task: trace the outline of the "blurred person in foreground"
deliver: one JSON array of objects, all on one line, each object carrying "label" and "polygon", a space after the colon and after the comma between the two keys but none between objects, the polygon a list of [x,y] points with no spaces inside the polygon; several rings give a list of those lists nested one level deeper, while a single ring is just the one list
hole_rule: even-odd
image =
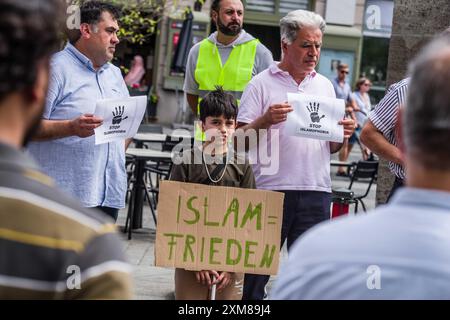
[{"label": "blurred person in foreground", "polygon": [[407,176],[406,186],[398,190],[389,204],[366,214],[342,218],[330,223],[325,223],[305,234],[295,245],[276,285],[272,298],[279,299],[450,299],[450,276],[448,269],[450,262],[450,151],[450,93],[447,86],[450,81],[450,37],[441,36],[423,49],[409,67],[411,75],[406,105],[401,111],[400,132],[400,147],[403,153]]},{"label": "blurred person in foreground", "polygon": [[50,57],[57,49],[60,42],[58,36],[62,22],[57,18],[64,16],[59,0],[0,0],[0,230],[0,299],[131,299],[130,266],[125,262],[122,248],[113,224],[100,214],[81,207],[78,203],[55,188],[52,179],[42,173],[36,164],[21,151],[37,128],[40,122],[48,86]]},{"label": "blurred person in foreground", "polygon": [[[387,200],[388,203],[396,191],[404,185],[405,176],[404,162],[397,138],[397,122],[399,110],[406,100],[408,89],[409,77],[391,85],[383,98],[369,115],[368,119],[362,130],[360,138],[361,142],[369,148],[372,152],[389,161],[389,168],[395,179]],[[450,27],[441,33],[441,36],[450,36]]]}]

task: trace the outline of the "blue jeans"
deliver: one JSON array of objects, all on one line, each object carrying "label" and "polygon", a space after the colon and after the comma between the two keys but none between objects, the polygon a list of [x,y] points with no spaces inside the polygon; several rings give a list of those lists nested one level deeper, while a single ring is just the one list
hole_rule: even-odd
[{"label": "blue jeans", "polygon": [[[289,249],[298,237],[310,228],[319,223],[330,219],[331,193],[314,191],[279,191],[285,194],[283,210],[283,218],[281,234],[281,248],[287,239],[287,248]],[[271,276],[266,275],[245,274],[243,296],[242,300],[263,300],[265,292],[265,287]]]}]

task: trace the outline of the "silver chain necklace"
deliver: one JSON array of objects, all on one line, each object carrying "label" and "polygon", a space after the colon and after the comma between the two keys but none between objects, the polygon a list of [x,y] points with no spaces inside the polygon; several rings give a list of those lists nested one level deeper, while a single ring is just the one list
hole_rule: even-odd
[{"label": "silver chain necklace", "polygon": [[202,149],[202,154],[203,160],[208,177],[209,178],[211,182],[216,183],[220,182],[222,179],[226,171],[228,164],[228,152],[227,154],[225,166],[223,171],[219,179],[218,180],[214,180],[211,176],[209,171],[207,165],[204,152]]}]

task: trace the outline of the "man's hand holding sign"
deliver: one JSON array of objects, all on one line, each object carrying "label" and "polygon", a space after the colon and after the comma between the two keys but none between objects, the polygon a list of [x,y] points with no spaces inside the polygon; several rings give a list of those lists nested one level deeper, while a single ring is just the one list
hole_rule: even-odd
[{"label": "man's hand holding sign", "polygon": [[71,134],[81,138],[85,138],[91,136],[95,134],[94,130],[103,124],[103,120],[101,117],[97,117],[92,114],[85,114],[81,116],[70,121],[70,127],[73,134]]},{"label": "man's hand holding sign", "polygon": [[[345,112],[345,104],[341,104],[340,99],[333,99],[321,97],[308,96],[309,100],[307,101],[299,97],[305,97],[308,95],[293,94],[289,93],[288,96],[289,102],[287,102],[271,105],[264,114],[261,120],[260,128],[269,128],[273,125],[287,121],[286,126],[291,128],[287,130],[290,130],[294,127],[293,131],[289,131],[290,135],[298,136],[299,134],[295,130],[298,124],[297,122],[298,118],[289,116],[290,113],[294,111],[293,105],[304,109],[302,113],[304,120],[310,119],[312,124],[319,123],[325,116],[325,114],[320,114],[320,102],[313,102],[319,100],[326,100],[326,103],[323,103],[322,111],[324,109],[334,117],[336,125],[335,131],[339,136],[329,140],[333,146],[333,142],[342,143],[344,138],[349,138],[353,133],[355,128],[355,124],[353,120],[344,118]],[[319,137],[310,134],[305,137],[322,139]],[[343,135],[339,134],[340,129],[338,126],[343,126]],[[329,108],[333,108],[337,107],[336,111]]]},{"label": "man's hand holding sign", "polygon": [[284,103],[283,103],[271,105],[265,113],[263,117],[265,124],[262,128],[268,128],[271,126],[287,120],[288,113],[292,112],[293,110],[292,106],[288,103],[286,102]]}]

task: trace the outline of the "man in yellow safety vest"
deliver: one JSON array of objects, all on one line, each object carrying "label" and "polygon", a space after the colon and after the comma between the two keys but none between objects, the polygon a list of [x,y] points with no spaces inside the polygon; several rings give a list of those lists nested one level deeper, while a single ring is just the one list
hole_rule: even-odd
[{"label": "man in yellow safety vest", "polygon": [[[242,29],[244,14],[243,3],[239,0],[213,0],[211,7],[211,17],[218,30],[207,38],[193,46],[190,51],[186,67],[184,90],[187,95],[187,100],[194,114],[199,114],[199,100],[210,91],[214,90],[217,85],[222,86],[225,91],[232,94],[239,101],[243,91],[252,77],[269,67],[273,60],[271,52],[255,38]],[[201,132],[196,129],[196,139],[201,140]]]}]

